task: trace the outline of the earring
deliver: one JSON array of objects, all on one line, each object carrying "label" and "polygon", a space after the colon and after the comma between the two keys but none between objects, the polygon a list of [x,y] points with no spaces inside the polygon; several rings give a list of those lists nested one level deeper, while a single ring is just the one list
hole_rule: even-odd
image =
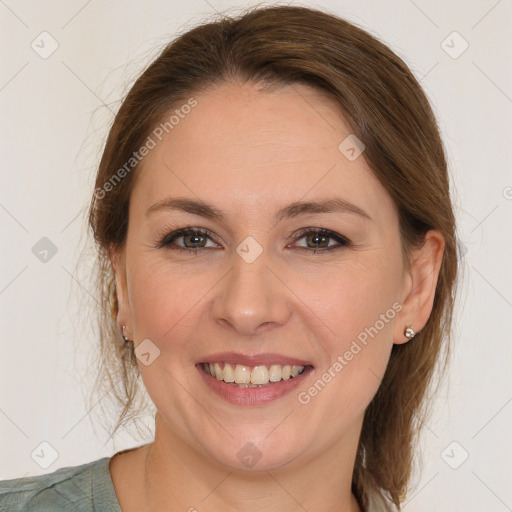
[{"label": "earring", "polygon": [[127,343],[131,341],[131,340],[128,339],[125,335],[126,326],[124,324],[122,327],[122,336],[125,343]]},{"label": "earring", "polygon": [[409,339],[412,339],[415,335],[416,334],[414,330],[409,326],[404,330],[404,336]]}]

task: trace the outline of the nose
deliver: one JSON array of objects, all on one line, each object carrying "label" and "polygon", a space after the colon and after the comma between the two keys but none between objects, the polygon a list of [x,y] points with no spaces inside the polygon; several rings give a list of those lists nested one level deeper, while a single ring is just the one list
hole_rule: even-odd
[{"label": "nose", "polygon": [[239,335],[253,336],[259,333],[285,324],[290,316],[289,297],[290,291],[285,284],[284,276],[280,276],[277,268],[273,268],[264,250],[256,260],[250,263],[244,260],[238,253],[234,252],[233,257],[233,266],[217,288],[218,292],[213,305],[213,313],[215,321],[224,328],[232,329]]}]

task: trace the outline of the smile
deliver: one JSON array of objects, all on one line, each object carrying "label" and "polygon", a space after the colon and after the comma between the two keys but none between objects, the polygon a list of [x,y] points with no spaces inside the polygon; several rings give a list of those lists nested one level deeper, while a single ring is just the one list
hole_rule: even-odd
[{"label": "smile", "polygon": [[245,388],[266,386],[288,380],[297,377],[303,373],[306,367],[297,365],[283,365],[277,364],[253,366],[253,367],[241,364],[231,364],[222,362],[220,363],[203,363],[202,365],[204,372],[218,380],[235,386]]},{"label": "smile", "polygon": [[275,401],[289,394],[300,386],[309,376],[314,371],[314,367],[307,361],[274,354],[262,354],[250,356],[239,353],[226,353],[212,355],[195,365],[203,382],[213,395],[234,405],[241,406],[262,406]]}]

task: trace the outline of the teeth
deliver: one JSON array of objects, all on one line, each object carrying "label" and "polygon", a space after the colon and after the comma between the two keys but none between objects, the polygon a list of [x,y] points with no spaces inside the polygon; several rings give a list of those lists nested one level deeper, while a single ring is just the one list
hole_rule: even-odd
[{"label": "teeth", "polygon": [[235,382],[235,376],[233,367],[229,364],[225,364],[224,366],[223,375],[223,380],[228,383]]},{"label": "teeth", "polygon": [[265,367],[267,366],[258,366],[254,367],[251,373],[251,383],[254,384],[268,384],[269,380],[269,370]]},{"label": "teeth", "polygon": [[234,374],[235,383],[240,384],[246,384],[250,383],[251,379],[251,375],[250,368],[240,365],[236,365],[235,369]]},{"label": "teeth", "polygon": [[278,365],[274,364],[269,367],[261,365],[253,368],[238,364],[233,368],[233,365],[226,363],[206,363],[203,365],[205,371],[218,380],[222,380],[228,383],[233,383],[242,387],[252,387],[266,385],[296,377],[304,371],[305,366]]},{"label": "teeth", "polygon": [[291,369],[291,376],[293,377],[297,377],[304,367],[298,366],[292,366]]},{"label": "teeth", "polygon": [[215,376],[217,380],[223,380],[223,371],[218,363],[216,363],[214,364]]},{"label": "teeth", "polygon": [[271,365],[269,369],[269,380],[272,382],[279,382],[281,379],[282,373],[281,366],[279,365]]}]

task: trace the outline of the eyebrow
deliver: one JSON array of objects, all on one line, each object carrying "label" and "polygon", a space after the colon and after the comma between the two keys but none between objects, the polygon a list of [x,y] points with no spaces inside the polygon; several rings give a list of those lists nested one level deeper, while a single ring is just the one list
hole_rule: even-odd
[{"label": "eyebrow", "polygon": [[[368,213],[359,207],[341,198],[334,198],[325,200],[310,202],[295,202],[285,207],[278,211],[275,217],[277,222],[302,215],[328,213],[335,212],[356,214],[368,220],[372,220]],[[175,198],[167,198],[159,201],[150,207],[146,212],[146,216],[156,211],[167,210],[177,210],[215,220],[226,222],[227,217],[222,211],[203,201],[177,197]]]}]

